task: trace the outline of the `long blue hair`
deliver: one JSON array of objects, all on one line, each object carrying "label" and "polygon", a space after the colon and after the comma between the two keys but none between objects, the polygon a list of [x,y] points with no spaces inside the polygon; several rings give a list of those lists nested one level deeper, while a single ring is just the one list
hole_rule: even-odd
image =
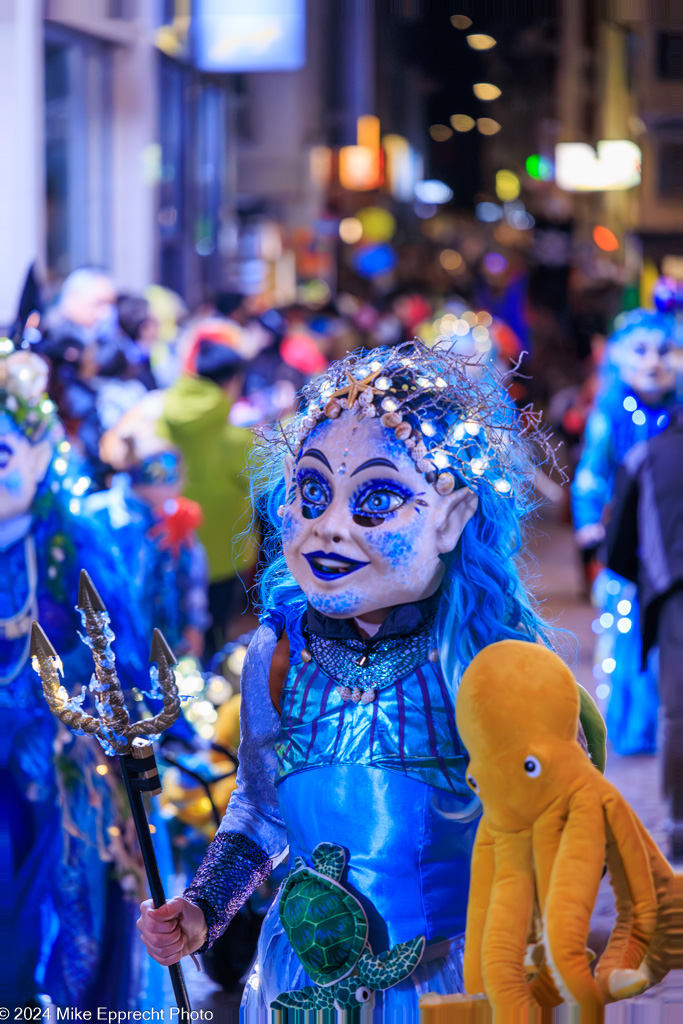
[{"label": "long blue hair", "polygon": [[[502,493],[485,480],[461,477],[461,483],[471,487],[478,494],[478,505],[452,552],[442,557],[445,564],[437,622],[437,644],[444,677],[455,687],[463,670],[482,647],[505,638],[525,639],[550,645],[552,628],[542,620],[522,579],[517,559],[522,548],[524,522],[534,508],[532,445],[513,429],[518,416],[501,393],[499,381],[495,390],[496,401],[506,409],[505,471],[512,488]],[[263,532],[263,548],[257,587],[260,620],[279,635],[286,630],[294,657],[303,645],[301,630],[308,599],[286,565],[282,549],[280,507],[286,500],[284,427],[279,438],[275,432],[256,446],[251,475],[252,505]],[[381,359],[386,349],[352,355],[334,366],[346,373],[361,358]],[[415,407],[420,412],[428,403],[432,417],[435,401],[448,406],[453,396],[445,392],[430,393],[429,402]],[[421,347],[422,366],[436,355]],[[294,430],[287,435],[294,438],[305,414],[305,410],[294,422]],[[324,401],[329,377],[316,386]],[[465,385],[468,394],[477,387],[468,381]],[[312,398],[310,389],[303,396],[304,403]]]}]

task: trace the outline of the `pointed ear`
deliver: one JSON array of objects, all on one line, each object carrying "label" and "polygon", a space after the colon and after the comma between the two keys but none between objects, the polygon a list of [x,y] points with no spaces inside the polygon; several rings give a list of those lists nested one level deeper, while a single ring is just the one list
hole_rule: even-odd
[{"label": "pointed ear", "polygon": [[436,529],[436,537],[438,553],[443,554],[450,552],[454,549],[467,523],[475,512],[478,506],[478,497],[470,488],[463,488],[443,498],[444,508],[442,518]]},{"label": "pointed ear", "polygon": [[292,476],[294,464],[293,457],[289,454],[284,454],[284,467],[283,471],[286,489],[288,489]]}]

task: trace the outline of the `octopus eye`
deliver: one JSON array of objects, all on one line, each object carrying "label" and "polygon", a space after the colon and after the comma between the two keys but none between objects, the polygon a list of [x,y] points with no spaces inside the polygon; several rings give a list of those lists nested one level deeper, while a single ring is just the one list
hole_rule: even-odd
[{"label": "octopus eye", "polygon": [[524,766],[525,772],[531,777],[538,777],[541,773],[542,769],[539,760],[535,757],[529,756],[525,759]]},{"label": "octopus eye", "polygon": [[479,793],[479,788],[475,778],[471,775],[469,773],[466,777],[466,782],[475,793]]},{"label": "octopus eye", "polygon": [[355,993],[355,997],[358,1003],[365,1003],[369,1001],[370,997],[370,990],[366,987],[359,987]]}]

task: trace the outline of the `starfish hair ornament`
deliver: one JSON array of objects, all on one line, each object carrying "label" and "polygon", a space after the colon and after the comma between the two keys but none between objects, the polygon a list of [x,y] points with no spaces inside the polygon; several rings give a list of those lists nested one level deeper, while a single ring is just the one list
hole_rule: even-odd
[{"label": "starfish hair ornament", "polygon": [[477,491],[488,486],[502,497],[512,496],[513,490],[530,485],[525,476],[529,448],[533,445],[535,455],[558,469],[554,450],[537,414],[530,406],[518,411],[507,392],[508,375],[451,351],[451,346],[439,345],[431,349],[418,339],[398,346],[358,351],[331,365],[326,372],[306,385],[301,394],[301,412],[276,432],[261,431],[261,441],[266,447],[287,448],[296,461],[310,432],[323,420],[337,418],[344,413],[377,419],[407,448],[417,468],[442,496],[465,486]]}]

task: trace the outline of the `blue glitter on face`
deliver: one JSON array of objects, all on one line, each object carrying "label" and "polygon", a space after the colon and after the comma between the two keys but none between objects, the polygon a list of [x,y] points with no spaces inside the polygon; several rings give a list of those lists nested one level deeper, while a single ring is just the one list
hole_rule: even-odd
[{"label": "blue glitter on face", "polygon": [[302,524],[292,515],[287,512],[283,518],[282,523],[282,545],[284,550],[291,546],[302,529]]},{"label": "blue glitter on face", "polygon": [[[388,530],[374,531],[366,535],[366,544],[384,558],[394,568],[410,563],[415,556],[415,542],[420,532],[408,527],[400,530]],[[416,520],[418,527],[420,523]]]},{"label": "blue glitter on face", "polygon": [[312,607],[322,614],[332,617],[350,617],[362,605],[364,594],[351,590],[345,590],[338,593],[328,594],[312,591],[307,596]]}]

